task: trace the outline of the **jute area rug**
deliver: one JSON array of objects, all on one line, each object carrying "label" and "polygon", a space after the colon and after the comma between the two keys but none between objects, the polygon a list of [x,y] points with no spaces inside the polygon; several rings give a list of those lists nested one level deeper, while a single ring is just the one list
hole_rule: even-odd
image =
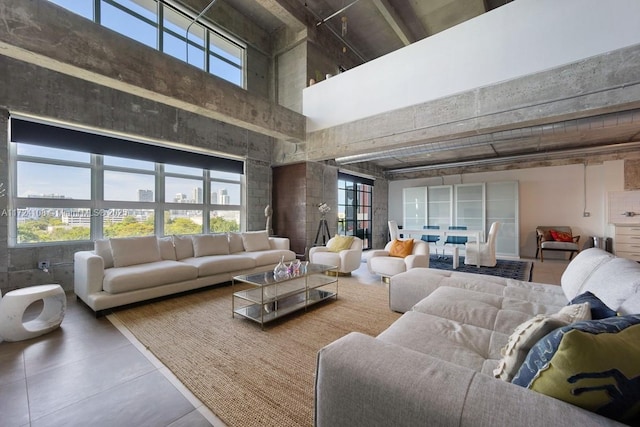
[{"label": "jute area rug", "polygon": [[388,289],[381,285],[362,285],[353,276],[339,279],[338,299],[326,301],[304,311],[292,314],[267,324],[263,332],[256,322],[231,315],[231,294],[247,285],[225,286],[147,304],[113,313],[126,328],[176,375],[188,389],[229,426],[310,426],[313,422],[314,379],[317,352],[324,346],[352,331],[357,331],[374,336],[381,332],[400,316],[388,309]]}]

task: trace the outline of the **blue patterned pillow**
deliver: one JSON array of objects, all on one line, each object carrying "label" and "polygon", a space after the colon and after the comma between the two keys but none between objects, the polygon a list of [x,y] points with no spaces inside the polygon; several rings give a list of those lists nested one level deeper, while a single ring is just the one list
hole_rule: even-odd
[{"label": "blue patterned pillow", "polygon": [[640,314],[613,317],[600,320],[582,321],[557,329],[544,337],[533,347],[512,382],[516,384],[587,409],[607,417],[621,421],[631,420],[640,414],[640,346]]},{"label": "blue patterned pillow", "polygon": [[569,305],[574,304],[578,304],[586,302],[589,302],[591,310],[591,318],[594,320],[603,319],[611,317],[617,316],[617,313],[605,304],[595,295],[588,291],[584,293],[579,295],[572,299]]}]

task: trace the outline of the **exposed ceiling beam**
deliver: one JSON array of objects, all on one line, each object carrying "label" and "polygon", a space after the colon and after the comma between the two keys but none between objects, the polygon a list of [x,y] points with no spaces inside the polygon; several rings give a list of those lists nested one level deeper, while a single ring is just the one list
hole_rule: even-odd
[{"label": "exposed ceiling beam", "polygon": [[406,46],[412,43],[411,36],[408,30],[404,24],[391,5],[388,4],[387,0],[372,0],[373,3],[390,26],[405,46]]},{"label": "exposed ceiling beam", "polygon": [[640,146],[640,141],[631,141],[631,142],[592,147],[572,149],[564,149],[548,152],[479,159],[458,162],[442,163],[435,165],[428,165],[394,169],[390,169],[385,172],[388,176],[392,176],[432,170],[440,170],[449,168],[472,167],[502,164],[513,164],[543,160],[564,159],[579,156],[592,156],[597,155],[631,151],[636,152]]},{"label": "exposed ceiling beam", "polygon": [[299,19],[282,5],[278,0],[256,0],[254,1],[272,14],[278,19],[287,27],[296,32],[306,29],[305,23]]}]

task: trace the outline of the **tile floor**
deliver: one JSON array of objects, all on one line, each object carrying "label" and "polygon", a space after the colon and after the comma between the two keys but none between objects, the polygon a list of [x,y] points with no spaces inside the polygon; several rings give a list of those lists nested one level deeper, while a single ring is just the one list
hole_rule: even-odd
[{"label": "tile floor", "polygon": [[[0,425],[7,427],[36,426],[90,426],[94,427],[111,426],[224,426],[222,422],[185,389],[161,363],[140,345],[131,341],[127,331],[119,329],[105,317],[95,318],[87,308],[79,304],[73,295],[69,295],[67,312],[61,328],[38,338],[14,343],[0,342]],[[533,281],[558,284],[567,261],[546,260],[543,264],[536,260],[533,271]],[[379,277],[370,275],[364,265],[354,273],[363,283],[381,284]],[[36,314],[38,307],[33,307]]]}]

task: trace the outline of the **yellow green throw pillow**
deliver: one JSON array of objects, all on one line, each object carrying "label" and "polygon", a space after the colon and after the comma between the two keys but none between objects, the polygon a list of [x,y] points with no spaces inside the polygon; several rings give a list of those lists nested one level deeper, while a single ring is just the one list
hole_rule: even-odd
[{"label": "yellow green throw pillow", "polygon": [[339,251],[350,249],[353,242],[353,236],[344,236],[336,235],[331,242],[327,247],[331,252],[341,252]]},{"label": "yellow green throw pillow", "polygon": [[629,315],[596,320],[578,322],[558,329],[541,339],[531,350],[512,382],[549,396],[559,399],[610,418],[625,422],[631,420],[640,415],[640,349],[640,315]]}]

